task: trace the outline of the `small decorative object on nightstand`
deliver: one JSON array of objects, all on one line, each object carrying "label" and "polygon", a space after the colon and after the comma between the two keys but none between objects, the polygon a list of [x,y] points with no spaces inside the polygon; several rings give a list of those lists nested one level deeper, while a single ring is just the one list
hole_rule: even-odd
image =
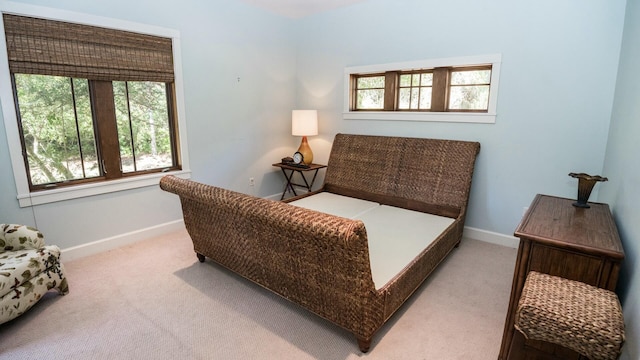
[{"label": "small decorative object on nightstand", "polygon": [[577,201],[572,204],[574,206],[584,208],[590,208],[590,205],[587,203],[593,188],[597,182],[602,181],[608,181],[607,177],[602,177],[598,175],[593,176],[583,173],[570,173],[569,176],[579,179]]}]

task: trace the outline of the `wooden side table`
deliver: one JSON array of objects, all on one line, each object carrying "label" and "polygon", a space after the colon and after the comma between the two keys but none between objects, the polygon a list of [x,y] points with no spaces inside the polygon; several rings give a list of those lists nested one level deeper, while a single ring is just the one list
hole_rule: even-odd
[{"label": "wooden side table", "polygon": [[577,353],[557,345],[545,342],[528,340],[514,328],[515,314],[527,274],[531,271],[535,271],[578,281],[615,292],[621,262],[625,256],[617,229],[608,205],[601,203],[589,203],[591,208],[579,208],[571,205],[574,200],[538,194],[533,201],[527,213],[515,231],[515,236],[521,238],[515,267],[510,300],[505,325],[499,359],[586,359]]},{"label": "wooden side table", "polygon": [[[309,193],[310,192],[317,176],[319,170],[327,167],[327,165],[311,164],[307,167],[302,167],[280,163],[276,163],[271,165],[275,167],[279,167],[282,171],[287,181],[280,200],[283,200],[285,195],[288,191],[293,192],[294,196],[298,195],[295,190],[294,186],[305,187]],[[299,184],[293,182],[293,176],[296,172],[299,173],[305,185]],[[313,171],[313,177],[309,183],[305,176],[305,172]]]}]

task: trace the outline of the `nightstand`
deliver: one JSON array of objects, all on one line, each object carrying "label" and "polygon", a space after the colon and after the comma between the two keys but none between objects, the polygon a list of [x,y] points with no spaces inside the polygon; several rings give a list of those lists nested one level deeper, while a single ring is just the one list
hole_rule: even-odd
[{"label": "nightstand", "polygon": [[[275,167],[279,167],[282,171],[287,181],[280,200],[283,200],[287,192],[287,191],[292,192],[294,196],[298,195],[294,187],[295,186],[306,188],[308,192],[310,192],[317,176],[319,170],[327,167],[327,165],[313,164],[304,167],[300,166],[286,164],[280,163],[271,164]],[[298,172],[304,183],[304,184],[293,183],[293,175]],[[313,176],[310,183],[305,176],[306,172],[312,172]]]}]

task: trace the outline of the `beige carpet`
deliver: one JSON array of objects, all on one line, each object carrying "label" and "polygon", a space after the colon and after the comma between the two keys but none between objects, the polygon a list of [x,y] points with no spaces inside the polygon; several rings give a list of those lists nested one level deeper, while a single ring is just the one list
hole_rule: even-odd
[{"label": "beige carpet", "polygon": [[185,230],[93,256],[65,263],[71,292],[65,297],[50,292],[28,312],[13,321],[0,325],[0,359],[357,359],[496,359],[499,351],[517,250],[465,238],[461,244],[375,337],[369,354],[360,353],[353,335],[291,303],[207,261],[204,265],[197,261]]}]

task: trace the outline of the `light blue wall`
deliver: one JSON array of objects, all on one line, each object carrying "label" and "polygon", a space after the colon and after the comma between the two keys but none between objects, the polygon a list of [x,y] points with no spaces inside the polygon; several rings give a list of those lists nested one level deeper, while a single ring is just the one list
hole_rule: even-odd
[{"label": "light blue wall", "polygon": [[[234,0],[141,1],[27,0],[17,1],[177,29],[181,32],[188,140],[194,179],[265,197],[281,190],[282,176],[269,165],[295,149],[298,139],[289,136],[291,108],[319,108],[320,135],[309,139],[317,162],[326,162],[334,133],[341,132],[478,140],[483,145],[475,174],[467,226],[510,236],[536,192],[574,198],[578,183],[567,175],[570,171],[607,175],[611,181],[599,184],[591,198],[610,203],[626,249],[621,290],[629,336],[624,352],[627,359],[639,359],[638,339],[638,258],[640,233],[638,208],[640,175],[637,164],[640,108],[640,73],[636,67],[640,60],[640,5],[637,0],[577,0],[523,2],[506,0],[372,0],[298,20],[285,19]],[[344,67],[496,53],[503,57],[496,124],[463,124],[342,120]],[[176,198],[153,187],[22,209],[18,207],[4,127],[0,116],[0,222],[34,223],[34,217],[45,234],[63,248],[98,240],[174,220],[181,216]],[[248,177],[256,177],[256,188],[248,188]]]},{"label": "light blue wall", "polygon": [[[125,0],[95,1],[74,0],[48,1],[25,0],[20,2],[164,27],[180,31],[181,37],[187,129],[192,175],[192,179],[262,196],[274,194],[282,189],[282,177],[270,164],[295,150],[297,139],[290,135],[290,115],[295,103],[295,51],[292,33],[293,20],[283,18],[236,1],[163,1],[151,0],[131,1]],[[36,225],[45,233],[50,242],[66,248],[131,232],[179,219],[182,215],[177,197],[153,187],[54,203],[28,208],[19,208],[3,122],[0,114],[0,169],[0,222],[12,222]],[[255,177],[256,187],[249,187],[248,177]]]},{"label": "light blue wall", "polygon": [[[524,207],[528,206],[536,193],[570,197],[576,197],[577,181],[567,176],[571,172],[601,173],[603,164],[613,97],[624,17],[625,0],[584,0],[517,2],[506,0],[480,1],[468,0],[372,0],[308,18],[300,22],[298,33],[298,106],[319,109],[321,136],[310,141],[312,147],[327,149],[334,134],[340,132],[478,140],[482,146],[475,173],[467,225],[484,230],[511,235],[522,215]],[[498,116],[495,124],[469,124],[342,120],[344,67],[428,59],[502,53],[502,67],[498,100]]]},{"label": "light blue wall", "polygon": [[608,177],[609,181],[601,189],[599,200],[610,204],[624,245],[625,257],[618,291],[622,300],[626,324],[627,339],[623,359],[635,360],[640,358],[640,345],[637,341],[640,337],[640,171],[640,70],[640,46],[640,1],[630,0],[627,5],[623,41],[613,110],[603,173]]},{"label": "light blue wall", "polygon": [[[510,235],[535,193],[574,197],[577,183],[566,175],[573,171],[601,173],[613,98],[624,15],[625,0],[511,2],[507,0],[480,2],[469,0],[435,1],[417,0],[372,0],[298,20],[285,19],[237,1],[113,1],[109,2],[68,0],[55,3],[58,8],[172,28],[181,32],[189,148],[194,179],[264,196],[279,192],[282,180],[269,164],[295,149],[296,139],[289,135],[290,108],[318,108],[320,112],[320,135],[309,140],[319,163],[327,160],[333,135],[338,132],[364,133],[478,140],[482,145],[470,204],[469,227]],[[496,124],[467,124],[342,120],[344,67],[370,64],[498,53],[503,57]],[[31,209],[17,208],[12,173],[5,171],[0,176],[2,209],[1,218],[30,223]],[[151,210],[148,215],[118,211],[110,207],[91,218],[118,213],[114,223],[129,229],[154,224],[164,216]],[[71,245],[113,235],[100,221],[87,221],[98,230],[86,237],[66,240]],[[149,188],[140,201],[155,210],[154,201],[164,194]],[[100,210],[100,202],[129,197],[127,193],[90,198]],[[34,210],[50,213],[59,206],[74,209],[72,204],[50,204]],[[10,170],[7,151],[0,151],[0,165]],[[50,1],[23,0],[23,2],[51,7]],[[248,187],[248,177],[256,177],[256,188]],[[6,148],[3,130],[0,145]],[[66,218],[82,214],[71,211]],[[53,234],[64,235],[62,227]],[[59,224],[59,218],[45,220]]]}]

